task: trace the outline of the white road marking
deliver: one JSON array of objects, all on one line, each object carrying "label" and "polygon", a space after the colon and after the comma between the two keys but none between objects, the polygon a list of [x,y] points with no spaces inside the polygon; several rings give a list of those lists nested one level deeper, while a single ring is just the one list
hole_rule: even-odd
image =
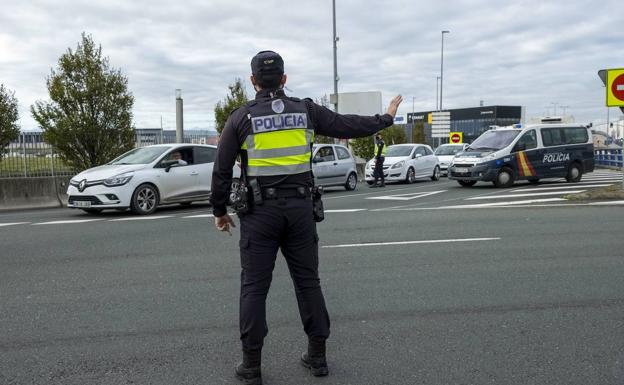
[{"label": "white road marking", "polygon": [[332,245],[322,246],[322,248],[338,248],[359,247],[382,246],[402,245],[413,244],[445,243],[464,242],[489,241],[496,240],[500,240],[500,238],[468,238],[464,239],[451,239],[429,240],[411,241],[389,242],[366,243],[354,244],[346,244]]},{"label": "white road marking", "polygon": [[0,227],[12,226],[16,225],[27,224],[32,223],[30,222],[16,222],[12,223],[0,223]]},{"label": "white road marking", "polygon": [[130,221],[149,220],[153,220],[167,218],[174,217],[170,215],[164,215],[162,216],[147,216],[133,217],[116,219],[110,220],[111,222],[122,221]]},{"label": "white road marking", "polygon": [[611,185],[609,184],[595,184],[593,185],[571,186],[563,186],[541,187],[534,188],[530,187],[520,188],[509,190],[513,192],[518,191],[526,192],[531,191],[548,191],[553,190],[572,189],[580,187],[586,188],[595,187],[606,187]]},{"label": "white road marking", "polygon": [[594,202],[587,204],[590,205],[624,205],[624,201],[622,200],[618,200],[620,201],[614,201],[598,202]]},{"label": "white road marking", "polygon": [[587,190],[572,190],[570,191],[564,191],[546,192],[530,194],[514,194],[502,195],[486,196],[480,197],[466,198],[466,200],[491,199],[509,199],[525,197],[537,196],[556,195],[572,194],[581,193]]},{"label": "white road marking", "polygon": [[[449,206],[429,207],[420,207],[404,208],[394,209],[390,210],[386,209],[388,211],[408,211],[431,210],[451,210],[464,209],[485,208],[508,207],[513,207],[535,203],[554,202],[558,202],[567,201],[566,199],[560,198],[548,198],[546,199],[540,199],[530,200],[487,203],[467,205],[453,205]],[[529,205],[524,207],[530,207]]]},{"label": "white road marking", "polygon": [[446,190],[441,190],[437,191],[422,192],[402,194],[390,195],[370,197],[364,199],[377,200],[398,200],[405,201],[420,198],[437,194],[448,191]]},{"label": "white road marking", "polygon": [[31,224],[34,225],[42,225],[63,224],[73,224],[91,222],[105,220],[103,219],[85,219],[81,220],[64,220],[45,222]]},{"label": "white road marking", "polygon": [[212,214],[202,214],[198,215],[194,215],[181,217],[184,218],[207,218],[214,217],[214,215]]},{"label": "white road marking", "polygon": [[368,209],[336,209],[332,210],[326,210],[323,212],[328,213],[343,213],[354,212],[365,211]]}]

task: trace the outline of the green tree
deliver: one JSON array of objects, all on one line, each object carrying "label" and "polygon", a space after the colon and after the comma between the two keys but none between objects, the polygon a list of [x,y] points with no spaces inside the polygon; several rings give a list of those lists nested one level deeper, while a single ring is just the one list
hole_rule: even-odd
[{"label": "green tree", "polygon": [[[350,144],[355,155],[367,160],[373,158],[375,152],[374,135],[350,140]],[[405,131],[401,126],[393,125],[384,129],[379,132],[382,136],[386,146],[391,146],[389,145],[406,143],[406,135]]]},{"label": "green tree", "polygon": [[216,125],[216,129],[220,134],[223,130],[226,122],[231,112],[245,104],[248,100],[242,79],[236,77],[234,84],[229,85],[230,94],[223,100],[218,102],[215,107],[214,110]]},{"label": "green tree", "polygon": [[13,92],[5,88],[4,84],[0,84],[0,160],[3,156],[5,147],[7,147],[11,141],[17,138],[20,130],[17,121],[19,117],[17,102]]},{"label": "green tree", "polygon": [[46,79],[51,102],[37,101],[31,108],[32,114],[43,130],[45,140],[56,148],[62,160],[72,167],[83,169],[100,165],[133,148],[135,135],[132,123],[132,110],[134,98],[127,88],[127,79],[120,71],[110,67],[108,58],[102,56],[102,48],[94,43],[92,37],[83,33],[75,51],[70,48],[59,58],[57,70],[51,69],[51,75]]},{"label": "green tree", "polygon": [[412,133],[412,143],[425,143],[426,137],[425,139],[424,128],[424,123],[420,122],[415,124]]}]

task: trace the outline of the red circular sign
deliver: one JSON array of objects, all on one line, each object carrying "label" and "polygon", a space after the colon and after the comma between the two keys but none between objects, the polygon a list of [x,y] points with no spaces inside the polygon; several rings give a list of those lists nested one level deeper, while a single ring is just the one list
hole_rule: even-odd
[{"label": "red circular sign", "polygon": [[620,74],[620,75],[616,77],[612,83],[611,89],[613,96],[620,100],[624,101],[624,74]]},{"label": "red circular sign", "polygon": [[459,134],[453,134],[451,137],[451,142],[454,143],[460,143],[461,138]]}]

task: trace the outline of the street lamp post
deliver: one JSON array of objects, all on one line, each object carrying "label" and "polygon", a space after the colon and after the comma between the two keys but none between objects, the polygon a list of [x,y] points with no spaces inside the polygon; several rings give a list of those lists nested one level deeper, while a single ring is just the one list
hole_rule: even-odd
[{"label": "street lamp post", "polygon": [[440,76],[437,76],[436,79],[436,104],[435,108],[438,112],[440,110],[439,107],[439,86]]},{"label": "street lamp post", "polygon": [[444,36],[446,33],[450,33],[451,32],[447,30],[443,30],[442,32],[441,30],[441,62],[440,83],[440,95],[439,110],[442,110],[443,106],[443,102],[442,104],[443,98],[443,61],[444,41]]}]

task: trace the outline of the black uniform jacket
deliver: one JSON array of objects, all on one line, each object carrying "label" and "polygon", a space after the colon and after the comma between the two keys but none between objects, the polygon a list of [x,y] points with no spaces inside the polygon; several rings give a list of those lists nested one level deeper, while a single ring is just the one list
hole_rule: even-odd
[{"label": "black uniform jacket", "polygon": [[[226,214],[226,205],[229,195],[234,164],[243,144],[251,129],[251,123],[247,116],[247,108],[243,107],[232,112],[226,123],[219,140],[216,158],[213,170],[211,202],[213,206],[213,213],[217,218]],[[393,117],[388,114],[371,116],[345,115],[338,114],[325,107],[316,104],[310,100],[301,101],[307,103],[311,121],[316,135],[321,135],[340,138],[354,138],[367,136],[393,124]],[[310,172],[285,176],[271,176],[258,178],[259,184],[263,187],[281,187],[285,188],[301,186],[312,186],[312,181]],[[270,100],[275,97],[287,98],[282,90],[261,90],[256,95],[256,101],[261,102]]]}]

